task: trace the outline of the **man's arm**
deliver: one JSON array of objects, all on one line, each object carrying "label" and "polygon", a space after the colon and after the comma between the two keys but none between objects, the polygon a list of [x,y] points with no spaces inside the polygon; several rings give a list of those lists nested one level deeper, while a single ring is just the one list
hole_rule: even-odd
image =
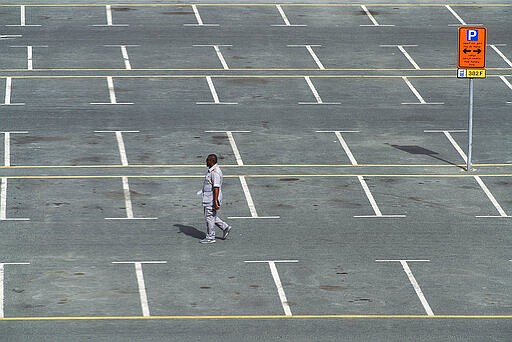
[{"label": "man's arm", "polygon": [[220,203],[218,202],[219,190],[221,188],[217,187],[213,187],[213,209],[218,210],[220,207]]}]

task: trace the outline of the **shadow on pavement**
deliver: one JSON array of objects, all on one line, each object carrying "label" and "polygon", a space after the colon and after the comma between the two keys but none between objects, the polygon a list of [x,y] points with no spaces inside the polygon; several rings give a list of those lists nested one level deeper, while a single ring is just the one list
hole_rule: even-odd
[{"label": "shadow on pavement", "polygon": [[464,169],[465,168],[453,162],[444,159],[437,156],[438,154],[437,152],[429,150],[419,146],[398,145],[388,144],[392,147],[397,149],[411,154],[422,155],[426,155],[433,158],[448,164],[456,166]]},{"label": "shadow on pavement", "polygon": [[197,239],[204,239],[206,236],[207,235],[203,232],[196,229],[195,227],[178,224],[173,225],[178,228],[180,232],[185,234],[186,235],[193,237]]}]

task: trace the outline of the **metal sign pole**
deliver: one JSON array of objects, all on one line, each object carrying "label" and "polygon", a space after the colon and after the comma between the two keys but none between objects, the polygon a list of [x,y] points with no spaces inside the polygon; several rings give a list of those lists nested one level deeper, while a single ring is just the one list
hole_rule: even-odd
[{"label": "metal sign pole", "polygon": [[472,133],[473,123],[473,83],[474,79],[470,78],[469,83],[469,103],[468,124],[468,143],[467,164],[467,172],[471,172],[472,150],[472,139],[473,131]]}]

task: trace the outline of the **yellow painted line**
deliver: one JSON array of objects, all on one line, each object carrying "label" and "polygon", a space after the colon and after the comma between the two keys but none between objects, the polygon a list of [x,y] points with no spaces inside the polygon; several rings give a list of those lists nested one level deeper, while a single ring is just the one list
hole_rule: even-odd
[{"label": "yellow painted line", "polygon": [[[128,3],[126,4],[120,3],[118,4],[110,4],[114,7],[184,7],[194,5],[204,7],[263,7],[274,6],[278,4],[282,6],[295,7],[360,7],[361,3],[340,4],[320,3],[264,3],[203,3],[205,4],[197,3],[168,4],[156,3]],[[385,3],[387,4],[377,3],[373,4],[369,3],[364,5],[375,7],[444,7],[445,4],[428,3],[423,4],[411,3]],[[28,7],[104,7],[104,4],[96,4],[92,3],[86,4],[78,4],[68,3],[66,4],[25,4]],[[480,3],[474,3],[472,4],[446,4],[453,7],[510,7],[512,4],[508,3],[494,3],[490,4]],[[1,4],[0,7],[8,7],[24,5],[24,4]]]},{"label": "yellow painted line", "polygon": [[[230,68],[228,72],[239,71],[315,71],[319,72],[338,71],[412,71],[416,72],[429,71],[456,71],[457,68],[448,67],[442,68],[424,68],[420,69],[408,68],[339,68],[326,68],[321,70],[317,68],[291,68],[269,67],[264,68]],[[75,71],[102,71],[100,72],[112,71],[127,72],[127,69],[121,68],[52,68],[50,69],[37,69],[36,72],[52,72]],[[218,68],[133,68],[128,72],[145,71],[226,71],[226,69]],[[485,70],[501,71],[504,70],[512,70],[512,67],[490,67]],[[0,72],[27,72],[27,69],[0,69]]]},{"label": "yellow painted line", "polygon": [[438,315],[434,316],[422,315],[346,315],[327,314],[323,315],[295,315],[291,316],[281,315],[199,315],[189,316],[185,315],[179,316],[97,316],[80,316],[30,317],[8,317],[0,318],[0,321],[80,321],[107,320],[212,320],[253,320],[298,319],[391,319],[427,319],[431,320],[438,319],[447,319],[468,320],[483,319],[487,320],[504,319],[512,319],[512,315]]},{"label": "yellow painted line", "polygon": [[[419,71],[456,71],[458,68],[425,68],[421,69],[407,68],[326,68],[321,70],[322,72],[325,71]],[[227,69],[217,68],[132,68],[129,72],[138,71],[224,71]],[[290,68],[269,67],[265,68],[230,68],[229,71],[320,71],[318,68]],[[124,68],[54,68],[50,69],[37,69],[36,72],[61,71],[128,71]],[[7,71],[26,72],[28,69],[0,69],[0,72]],[[504,68],[486,68],[486,70],[512,70],[512,68],[502,67]]]},{"label": "yellow painted line", "polygon": [[[0,76],[0,78],[5,78],[10,77],[14,79],[102,79],[110,76],[118,79],[159,78],[165,79],[166,78],[171,79],[204,78],[207,76],[214,78],[249,78],[284,79],[303,78],[304,76],[308,76],[312,78],[330,78],[334,79],[339,78],[349,79],[350,78],[355,79],[359,78],[376,79],[380,78],[385,79],[401,78],[405,75],[309,75],[305,74],[289,75],[245,75],[241,74],[237,75],[207,74],[203,74],[199,75],[22,75]],[[434,79],[445,78],[452,79],[458,77],[454,74],[452,75],[407,75],[408,78],[430,78]],[[487,78],[496,78],[501,76],[508,77],[512,76],[512,74],[490,75],[488,73]]]},{"label": "yellow painted line", "polygon": [[[249,168],[253,167],[272,168],[317,168],[373,168],[378,167],[401,168],[446,168],[465,167],[467,164],[459,164],[455,165],[451,164],[360,164],[356,165],[348,164],[246,164],[242,165],[232,164],[222,164],[222,168]],[[66,169],[97,168],[124,168],[128,169],[145,168],[202,168],[206,169],[206,166],[202,164],[133,164],[126,166],[118,164],[107,164],[103,165],[30,165],[0,166],[0,169]],[[472,164],[474,168],[483,167],[512,167],[512,163],[489,163],[485,164]]]},{"label": "yellow painted line", "polygon": [[[364,173],[356,174],[251,174],[229,175],[224,175],[224,178],[237,178],[240,176],[244,176],[248,178],[338,178],[357,177],[361,176],[365,177],[388,178],[464,178],[477,176],[482,177],[512,177],[512,174],[487,174],[467,173],[456,174],[368,174]],[[1,178],[14,179],[111,179],[118,178],[147,179],[181,179],[204,178],[204,175],[124,175],[119,175],[16,175],[14,176],[0,175]]]}]

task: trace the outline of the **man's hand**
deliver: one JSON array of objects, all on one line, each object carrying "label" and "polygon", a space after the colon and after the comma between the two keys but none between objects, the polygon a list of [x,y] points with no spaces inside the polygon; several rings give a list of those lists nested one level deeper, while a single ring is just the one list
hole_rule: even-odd
[{"label": "man's hand", "polygon": [[214,187],[213,190],[213,209],[218,210],[220,208],[220,204],[218,200],[219,193],[219,189],[218,187]]}]

